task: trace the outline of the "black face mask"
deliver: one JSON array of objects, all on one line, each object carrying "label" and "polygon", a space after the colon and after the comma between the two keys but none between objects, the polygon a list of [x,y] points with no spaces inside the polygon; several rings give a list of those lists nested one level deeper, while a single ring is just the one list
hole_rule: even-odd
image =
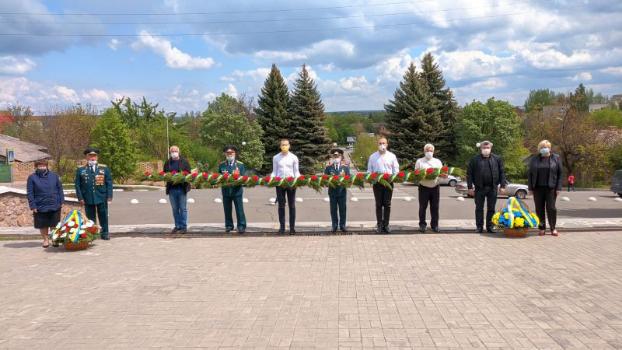
[{"label": "black face mask", "polygon": [[49,171],[46,169],[36,169],[36,173],[39,175],[44,175]]}]

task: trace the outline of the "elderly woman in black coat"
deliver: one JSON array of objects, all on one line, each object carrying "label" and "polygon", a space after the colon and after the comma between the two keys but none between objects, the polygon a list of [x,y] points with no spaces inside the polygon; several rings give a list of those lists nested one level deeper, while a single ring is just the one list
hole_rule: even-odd
[{"label": "elderly woman in black coat", "polygon": [[562,164],[559,155],[552,153],[551,144],[548,140],[543,140],[538,144],[539,153],[533,156],[530,162],[528,176],[528,186],[530,191],[533,195],[536,213],[540,220],[539,230],[539,235],[545,235],[546,229],[546,219],[547,216],[552,236],[558,236],[556,225],[557,212],[556,207],[556,200],[562,186]]},{"label": "elderly woman in black coat", "polygon": [[48,169],[48,160],[40,160],[35,162],[35,172],[28,177],[27,182],[27,195],[29,206],[33,213],[34,221],[34,227],[40,230],[41,235],[43,239],[43,248],[49,247],[49,229],[55,227],[60,220],[61,209],[64,198],[62,185],[59,176]]}]

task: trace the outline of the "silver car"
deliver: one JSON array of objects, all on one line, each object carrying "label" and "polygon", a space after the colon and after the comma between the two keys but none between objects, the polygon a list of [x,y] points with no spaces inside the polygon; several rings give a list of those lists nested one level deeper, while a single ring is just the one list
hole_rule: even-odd
[{"label": "silver car", "polygon": [[451,187],[455,187],[460,181],[461,183],[461,178],[456,176],[450,175],[446,176],[448,177],[439,177],[438,180],[439,185],[447,185]]},{"label": "silver car", "polygon": [[[528,192],[528,187],[527,185],[512,183],[508,183],[506,186],[506,192],[502,195],[499,191],[497,196],[515,196],[522,199],[526,199]],[[468,188],[466,182],[463,181],[458,183],[455,187],[455,191],[461,195],[470,197],[468,194]]]}]

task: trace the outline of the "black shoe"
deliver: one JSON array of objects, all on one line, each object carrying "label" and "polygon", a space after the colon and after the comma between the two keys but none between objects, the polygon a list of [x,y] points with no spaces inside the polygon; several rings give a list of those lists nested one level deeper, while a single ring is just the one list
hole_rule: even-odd
[{"label": "black shoe", "polygon": [[426,231],[427,227],[426,225],[419,225],[419,230],[422,234],[423,233]]},{"label": "black shoe", "polygon": [[179,229],[178,232],[180,234],[185,234],[187,233],[187,229]]},{"label": "black shoe", "polygon": [[341,232],[345,233],[348,232],[346,228],[347,227],[342,227],[340,228]]},{"label": "black shoe", "polygon": [[337,229],[337,227],[333,227],[332,226],[331,233],[336,233]]},{"label": "black shoe", "polygon": [[390,228],[389,225],[385,225],[383,230],[385,233],[390,234],[392,233]]},{"label": "black shoe", "polygon": [[285,233],[285,229],[284,228],[280,228],[278,232],[279,235],[283,235]]},{"label": "black shoe", "polygon": [[237,230],[239,234],[244,234],[245,232],[245,228],[238,228],[238,230]]},{"label": "black shoe", "polygon": [[107,235],[102,235],[101,238],[103,240],[110,240],[110,237]]},{"label": "black shoe", "polygon": [[227,227],[225,230],[226,233],[230,233],[233,229],[234,228]]},{"label": "black shoe", "polygon": [[295,235],[296,233],[295,229],[290,229],[289,231],[289,235]]},{"label": "black shoe", "polygon": [[171,230],[170,234],[175,234],[179,231],[178,228],[175,228]]},{"label": "black shoe", "polygon": [[479,227],[477,229],[477,233],[483,233],[483,228]]},{"label": "black shoe", "polygon": [[379,234],[383,233],[384,232],[383,229],[382,225],[377,225],[376,229],[376,233]]},{"label": "black shoe", "polygon": [[493,234],[497,233],[497,231],[493,228],[492,227],[488,227],[487,230],[487,232]]},{"label": "black shoe", "polygon": [[440,229],[437,227],[432,227],[432,231],[436,233],[440,233]]}]

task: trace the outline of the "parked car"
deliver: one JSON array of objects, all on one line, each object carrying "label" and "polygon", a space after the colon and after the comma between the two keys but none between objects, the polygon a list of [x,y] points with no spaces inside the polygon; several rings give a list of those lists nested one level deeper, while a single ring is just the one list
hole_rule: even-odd
[{"label": "parked car", "polygon": [[[528,187],[527,185],[512,183],[508,183],[506,186],[506,191],[504,194],[498,193],[498,195],[509,196],[514,196],[523,199],[527,198],[528,191]],[[459,194],[465,196],[472,197],[468,195],[468,188],[466,182],[463,181],[458,183],[455,187],[455,191]]]},{"label": "parked car", "polygon": [[446,176],[448,177],[439,177],[438,181],[439,185],[447,185],[451,187],[455,187],[460,181],[461,183],[461,179],[462,178],[451,175]]},{"label": "parked car", "polygon": [[618,194],[621,198],[622,196],[622,170],[616,170],[612,178],[611,185],[611,191]]}]

